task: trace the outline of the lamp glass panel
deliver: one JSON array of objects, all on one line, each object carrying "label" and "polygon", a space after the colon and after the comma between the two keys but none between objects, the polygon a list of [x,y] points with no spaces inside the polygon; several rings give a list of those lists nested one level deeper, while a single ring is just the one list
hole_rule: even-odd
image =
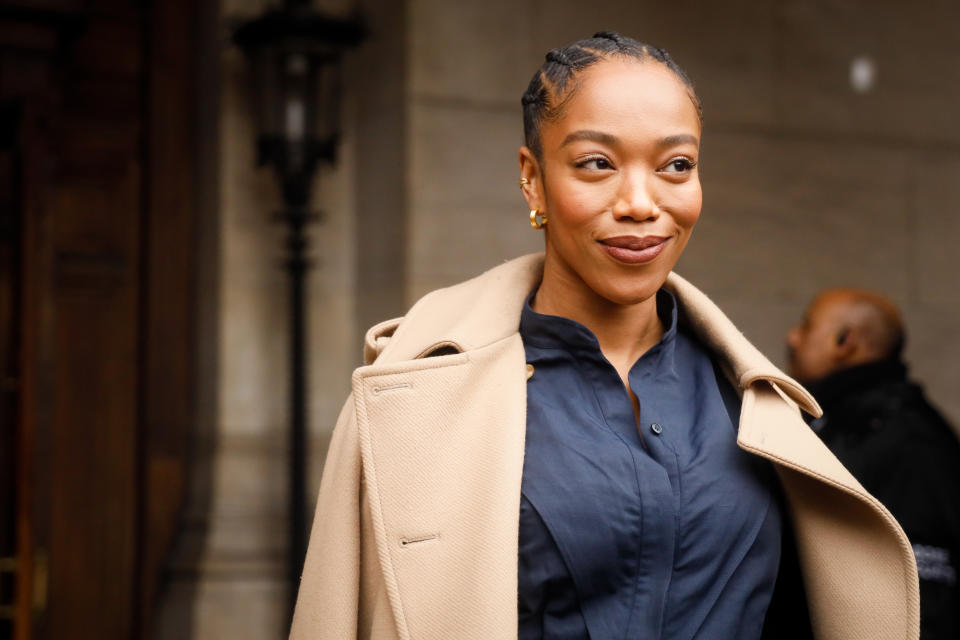
[{"label": "lamp glass panel", "polygon": [[314,132],[314,100],[311,89],[312,62],[306,53],[300,52],[290,52],[284,58],[283,65],[284,69],[283,80],[284,84],[283,113],[283,133],[288,142],[302,144],[311,138]]}]

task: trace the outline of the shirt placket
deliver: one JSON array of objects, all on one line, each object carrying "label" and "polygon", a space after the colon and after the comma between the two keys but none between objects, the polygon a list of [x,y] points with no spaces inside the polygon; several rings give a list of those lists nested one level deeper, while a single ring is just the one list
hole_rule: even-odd
[{"label": "shirt placket", "polygon": [[[610,429],[620,434],[629,442],[637,473],[637,496],[642,512],[639,557],[635,581],[637,592],[628,637],[659,637],[664,621],[666,600],[676,552],[677,524],[677,508],[672,478],[677,472],[676,456],[651,429],[652,424],[645,421],[642,396],[641,400],[639,425],[634,415],[631,400],[618,374],[611,364],[605,361],[589,368],[589,376],[599,402],[603,420]],[[638,427],[646,430],[646,438],[642,440]]]}]

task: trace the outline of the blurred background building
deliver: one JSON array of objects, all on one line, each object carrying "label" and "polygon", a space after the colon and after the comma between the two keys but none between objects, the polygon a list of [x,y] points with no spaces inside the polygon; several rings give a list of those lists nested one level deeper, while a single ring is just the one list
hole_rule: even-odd
[{"label": "blurred background building", "polygon": [[[273,175],[256,167],[248,64],[229,39],[236,25],[271,6],[263,0],[0,0],[0,366],[0,638],[284,638],[289,614],[286,585],[287,333],[284,229],[271,215],[282,205]],[[907,359],[938,405],[960,424],[960,300],[956,295],[960,194],[960,4],[935,0],[918,9],[894,0],[777,0],[769,2],[508,0],[316,0],[314,6],[336,15],[362,15],[368,37],[345,56],[340,161],[317,172],[313,207],[324,219],[310,227],[309,352],[310,497],[318,485],[329,434],[360,358],[363,330],[382,319],[399,315],[423,293],[470,277],[508,258],[542,248],[517,189],[517,150],[523,140],[519,99],[547,49],[611,28],[668,49],[693,78],[704,103],[703,216],[678,270],[713,297],[755,344],[782,365],[785,334],[818,289],[851,284],[886,292],[904,309],[909,333]]]}]

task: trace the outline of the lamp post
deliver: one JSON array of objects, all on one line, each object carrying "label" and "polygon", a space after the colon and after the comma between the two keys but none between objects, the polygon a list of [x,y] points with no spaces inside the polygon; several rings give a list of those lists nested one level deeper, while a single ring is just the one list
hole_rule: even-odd
[{"label": "lamp post", "polygon": [[334,163],[339,135],[339,116],[341,93],[341,60],[343,52],[361,41],[365,32],[359,20],[332,17],[311,10],[308,0],[286,0],[283,5],[238,26],[232,39],[245,53],[253,72],[253,92],[257,132],[257,165],[272,167],[280,184],[284,206],[278,217],[288,226],[286,267],[290,284],[290,414],[289,513],[290,517],[289,572],[291,607],[295,601],[307,541],[306,480],[307,427],[306,422],[306,337],[304,315],[306,298],[304,285],[309,266],[305,226],[318,217],[308,209],[314,172],[319,162]]}]

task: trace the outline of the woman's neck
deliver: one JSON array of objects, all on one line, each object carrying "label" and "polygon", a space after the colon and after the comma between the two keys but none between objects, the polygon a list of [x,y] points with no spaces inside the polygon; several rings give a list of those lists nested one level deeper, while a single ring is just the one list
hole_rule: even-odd
[{"label": "woman's neck", "polygon": [[661,339],[664,329],[658,315],[655,294],[637,304],[623,305],[612,302],[594,292],[586,283],[575,277],[565,278],[547,270],[534,301],[533,310],[539,313],[566,317],[582,324],[592,331],[599,343],[603,355],[615,367],[626,385],[628,372],[635,362]]}]

